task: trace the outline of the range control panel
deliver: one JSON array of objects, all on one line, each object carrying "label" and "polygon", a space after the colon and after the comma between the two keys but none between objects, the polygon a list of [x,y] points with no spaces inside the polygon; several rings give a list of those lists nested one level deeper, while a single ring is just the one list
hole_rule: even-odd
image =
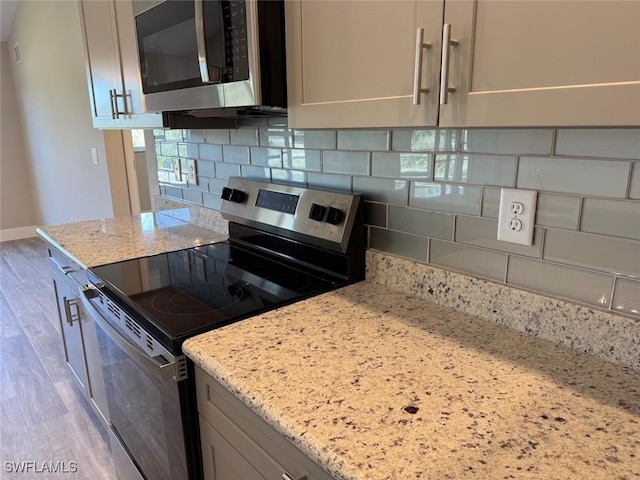
[{"label": "range control panel", "polygon": [[259,223],[272,226],[324,240],[333,245],[333,249],[345,252],[361,199],[361,195],[311,189],[294,186],[274,184],[238,178],[230,178],[226,187],[223,187],[221,213],[228,220],[246,224]]}]

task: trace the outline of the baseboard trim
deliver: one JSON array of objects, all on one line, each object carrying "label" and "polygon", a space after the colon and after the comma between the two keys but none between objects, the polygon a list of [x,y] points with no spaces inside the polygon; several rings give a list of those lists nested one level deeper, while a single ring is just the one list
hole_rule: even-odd
[{"label": "baseboard trim", "polygon": [[7,229],[0,230],[0,242],[29,238],[37,236],[36,231],[37,225],[22,227]]}]

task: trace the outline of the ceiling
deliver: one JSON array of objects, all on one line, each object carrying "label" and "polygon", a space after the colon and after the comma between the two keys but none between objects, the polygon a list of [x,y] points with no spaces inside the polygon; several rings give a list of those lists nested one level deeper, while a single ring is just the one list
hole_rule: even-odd
[{"label": "ceiling", "polygon": [[1,41],[5,42],[8,38],[16,9],[17,8],[18,0],[0,0],[0,31]]}]

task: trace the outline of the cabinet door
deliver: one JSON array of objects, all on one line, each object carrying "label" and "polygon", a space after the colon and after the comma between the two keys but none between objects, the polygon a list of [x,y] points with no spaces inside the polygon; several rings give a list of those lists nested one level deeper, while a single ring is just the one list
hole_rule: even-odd
[{"label": "cabinet door", "polygon": [[233,446],[204,419],[200,416],[200,428],[203,458],[204,480],[266,480]]},{"label": "cabinet door", "polygon": [[[289,126],[296,128],[323,128],[407,126],[436,125],[438,116],[437,86],[439,79],[443,2],[438,0],[431,1],[381,0],[373,2],[334,0],[297,0],[286,2]],[[429,92],[420,96],[420,105],[413,105],[413,97],[417,49],[422,57],[422,88],[428,88]],[[416,33],[418,28],[424,28],[424,42],[432,44],[430,49],[417,48]]]},{"label": "cabinet door", "polygon": [[130,0],[104,0],[100,1],[90,0],[80,0],[79,2],[87,66],[87,77],[94,128],[152,128],[162,126],[161,114],[143,114],[141,87],[139,81],[133,17]]},{"label": "cabinet door", "polygon": [[86,397],[87,394],[87,374],[81,322],[82,320],[80,306],[74,291],[66,283],[55,274],[52,277],[56,294],[62,336],[66,363],[69,367],[77,383]]},{"label": "cabinet door", "polygon": [[459,46],[451,47],[450,86],[456,88],[448,105],[441,106],[440,126],[569,126],[640,125],[640,2],[611,0],[578,2],[570,0],[538,1],[465,0],[445,2],[445,23],[452,24],[452,38],[460,41]]}]

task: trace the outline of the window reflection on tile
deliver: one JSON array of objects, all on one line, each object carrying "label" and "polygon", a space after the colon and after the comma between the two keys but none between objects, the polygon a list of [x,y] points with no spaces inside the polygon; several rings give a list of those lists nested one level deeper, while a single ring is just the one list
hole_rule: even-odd
[{"label": "window reflection on tile", "polygon": [[161,154],[165,156],[178,156],[178,150],[177,143],[162,142],[161,147]]},{"label": "window reflection on tile", "polygon": [[380,177],[403,178],[418,178],[431,179],[431,172],[432,168],[431,155],[422,153],[394,153],[372,152],[372,175]]},{"label": "window reflection on tile", "polygon": [[265,166],[280,167],[282,166],[281,151],[280,149],[268,148],[257,147],[253,147],[251,150],[251,165]]},{"label": "window reflection on tile", "polygon": [[271,170],[272,180],[275,182],[283,183],[302,184],[307,184],[307,176],[306,172],[294,170],[273,169]]},{"label": "window reflection on tile", "polygon": [[435,159],[434,176],[434,180],[441,181],[447,181],[476,184],[481,185],[491,185],[507,187],[515,187],[516,157],[503,156],[461,155],[436,155]]},{"label": "window reflection on tile", "polygon": [[172,129],[168,130],[165,130],[165,137],[167,140],[182,141],[183,139],[183,130],[179,129]]},{"label": "window reflection on tile", "polygon": [[452,212],[479,215],[482,196],[482,188],[473,186],[457,185],[436,183],[420,182],[411,182],[409,205],[422,208]]},{"label": "window reflection on tile", "polygon": [[397,151],[412,151],[435,152],[453,152],[457,151],[457,147],[459,135],[459,131],[450,129],[424,129],[420,130],[404,129],[392,130],[392,150]]},{"label": "window reflection on tile", "polygon": [[364,150],[368,151],[375,150],[389,150],[389,131],[380,130],[380,131],[375,130],[371,131],[365,130],[341,130],[337,132],[338,134],[338,149],[349,150]]},{"label": "window reflection on tile", "polygon": [[282,149],[283,164],[284,168],[303,170],[321,171],[321,166],[320,151],[316,150],[300,149]]},{"label": "window reflection on tile", "polygon": [[294,130],[294,146],[297,148],[324,149],[336,149],[337,144],[336,142],[337,132],[333,130]]},{"label": "window reflection on tile", "polygon": [[260,146],[283,147],[293,147],[293,136],[290,129],[281,127],[260,127],[259,132]]}]

